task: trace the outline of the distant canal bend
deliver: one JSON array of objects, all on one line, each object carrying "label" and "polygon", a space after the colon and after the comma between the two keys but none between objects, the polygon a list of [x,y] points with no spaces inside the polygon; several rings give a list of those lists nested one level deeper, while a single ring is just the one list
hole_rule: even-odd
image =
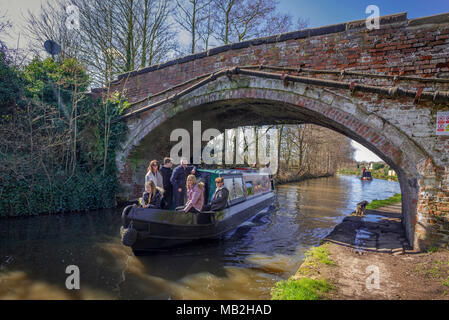
[{"label": "distant canal bend", "polygon": [[[119,235],[121,209],[55,216],[44,216],[22,219],[0,220],[0,298],[19,299],[33,298],[56,299],[269,299],[271,287],[279,280],[286,279],[295,272],[301,263],[305,251],[311,246],[317,245],[343,218],[354,210],[355,204],[361,200],[383,199],[401,191],[398,182],[379,180],[364,182],[353,176],[339,176],[310,180],[282,185],[277,188],[276,210],[258,216],[221,240],[168,253],[135,258],[130,249],[121,245]],[[81,277],[81,290],[67,290],[65,286],[66,276],[65,270],[68,265],[79,266]]]}]

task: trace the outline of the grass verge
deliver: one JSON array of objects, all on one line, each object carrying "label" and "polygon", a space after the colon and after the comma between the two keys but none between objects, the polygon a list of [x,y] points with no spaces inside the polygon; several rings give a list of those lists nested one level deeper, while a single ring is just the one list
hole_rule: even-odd
[{"label": "grass verge", "polygon": [[381,200],[374,200],[367,205],[366,208],[367,209],[374,209],[396,203],[401,202],[402,200],[401,194],[396,193],[395,195],[387,199]]},{"label": "grass verge", "polygon": [[306,253],[306,258],[295,275],[286,280],[282,280],[275,284],[271,291],[272,300],[315,300],[326,299],[328,293],[334,289],[334,287],[322,274],[323,266],[336,266],[335,262],[329,257],[329,251],[326,244],[323,245],[309,249]]},{"label": "grass verge", "polygon": [[272,290],[272,300],[318,300],[322,298],[326,292],[332,289],[332,285],[325,279],[317,280],[305,277],[300,279],[291,279],[278,282]]}]

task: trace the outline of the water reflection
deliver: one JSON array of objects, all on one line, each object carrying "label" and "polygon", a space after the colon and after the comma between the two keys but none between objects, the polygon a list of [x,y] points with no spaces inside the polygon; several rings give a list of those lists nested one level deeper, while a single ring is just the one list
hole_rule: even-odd
[{"label": "water reflection", "polygon": [[[307,248],[317,244],[338,223],[355,208],[356,203],[364,199],[369,201],[378,198],[386,198],[401,190],[398,183],[380,180],[362,181],[356,177],[339,176],[280,186],[277,191],[276,209],[259,215],[222,239],[165,253],[136,258],[130,249],[121,245],[119,240],[120,210],[105,210],[89,213],[48,216],[0,221],[0,298],[7,299],[269,299],[271,286],[278,280],[287,278],[296,271]],[[81,273],[81,290],[70,291],[65,288],[65,268],[70,264],[78,265]]]}]

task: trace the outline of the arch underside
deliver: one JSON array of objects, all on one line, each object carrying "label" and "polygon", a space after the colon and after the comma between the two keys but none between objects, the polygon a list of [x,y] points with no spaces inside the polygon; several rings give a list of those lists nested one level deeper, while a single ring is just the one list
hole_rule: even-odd
[{"label": "arch underside", "polygon": [[201,131],[214,127],[222,132],[226,129],[235,128],[240,126],[308,123],[319,125],[336,131],[358,142],[373,152],[386,162],[397,172],[403,197],[402,204],[405,230],[410,243],[414,245],[414,230],[416,221],[419,190],[418,181],[422,176],[418,169],[418,164],[430,158],[417,144],[380,115],[368,112],[364,109],[362,100],[339,90],[330,90],[319,87],[297,83],[286,86],[282,81],[258,79],[249,77],[239,77],[231,81],[227,79],[219,79],[179,99],[176,104],[166,104],[156,109],[147,111],[126,120],[129,128],[128,140],[123,146],[123,152],[117,155],[117,164],[121,173],[121,180],[124,187],[123,198],[132,198],[132,185],[143,185],[143,177],[148,160],[155,158],[160,159],[169,155],[171,147],[178,142],[170,142],[170,134],[174,129],[183,128],[192,133],[192,122],[201,120]]}]

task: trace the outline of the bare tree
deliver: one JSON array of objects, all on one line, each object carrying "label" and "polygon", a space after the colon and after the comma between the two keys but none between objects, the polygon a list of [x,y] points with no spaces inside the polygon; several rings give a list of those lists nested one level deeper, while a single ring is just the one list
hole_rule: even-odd
[{"label": "bare tree", "polygon": [[[54,0],[41,8],[41,13],[37,15],[29,13],[27,19],[27,28],[28,34],[35,42],[34,46],[40,48],[45,40],[52,39],[59,43],[62,49],[62,58],[67,56],[76,58],[85,64],[95,85],[104,85],[113,79],[119,73],[130,71],[138,67],[143,67],[169,59],[176,42],[169,16],[172,10],[170,2],[163,0]],[[79,28],[74,28],[67,25],[68,15],[66,11],[69,5],[76,6],[79,17]]]},{"label": "bare tree", "polygon": [[201,21],[199,28],[200,29],[199,36],[201,38],[204,50],[208,50],[212,40],[212,42],[214,41],[213,36],[214,31],[213,29],[213,25],[214,23],[212,13],[213,15],[213,5],[212,1],[209,1],[205,9],[205,13],[206,17]]},{"label": "bare tree", "polygon": [[309,19],[304,19],[306,18],[299,17],[297,20],[295,28],[296,30],[300,30],[304,29],[308,27],[310,23]]},{"label": "bare tree", "polygon": [[3,37],[8,35],[8,30],[13,26],[8,18],[8,17],[6,12],[2,13],[0,11],[0,54],[4,56],[0,58],[5,58],[6,55],[8,50],[6,45],[2,40]]},{"label": "bare tree", "polygon": [[28,50],[34,55],[42,56],[44,53],[44,42],[48,40],[52,40],[56,42],[60,45],[61,49],[60,57],[63,59],[68,57],[73,58],[77,58],[79,53],[78,49],[79,40],[76,36],[76,34],[67,28],[65,24],[67,19],[66,8],[69,4],[68,0],[55,0],[51,1],[47,1],[45,5],[41,5],[40,13],[36,14],[30,11],[28,13],[24,18],[25,24],[23,27],[26,36],[31,39],[31,44]]},{"label": "bare tree", "polygon": [[214,12],[213,17],[216,30],[214,36],[220,43],[227,44],[234,42],[240,42],[252,38],[277,34],[289,31],[293,29],[292,18],[289,14],[282,14],[277,11],[277,7],[279,3],[277,0],[213,0],[214,6]]},{"label": "bare tree", "polygon": [[12,26],[12,24],[9,19],[8,16],[7,12],[0,12],[0,37],[7,35],[7,30],[11,28]]},{"label": "bare tree", "polygon": [[157,1],[145,0],[140,2],[141,7],[138,11],[143,15],[137,21],[139,27],[138,32],[140,35],[141,42],[140,55],[140,67],[144,67],[167,59],[168,55],[176,46],[175,35],[172,25],[169,21],[169,17],[172,7],[168,1]]},{"label": "bare tree", "polygon": [[351,140],[348,138],[336,133],[329,129],[314,125],[308,124],[300,124],[296,125],[286,125],[284,129],[281,133],[283,137],[280,146],[280,160],[282,170],[282,174],[290,173],[299,176],[306,174],[316,176],[336,173],[340,166],[352,161],[354,151],[351,145]]},{"label": "bare tree", "polygon": [[211,0],[176,0],[177,8],[174,14],[176,20],[181,28],[188,33],[191,38],[191,42],[189,52],[193,53],[200,48],[199,42],[203,39],[208,43],[208,39],[207,35],[203,35],[204,27],[202,26],[204,23],[208,24],[209,28],[206,27],[206,34],[210,29],[210,8]]},{"label": "bare tree", "polygon": [[214,0],[214,23],[217,29],[214,35],[217,40],[224,44],[232,43],[231,28],[232,22],[235,9],[235,5],[237,1],[243,1],[241,0]]}]

